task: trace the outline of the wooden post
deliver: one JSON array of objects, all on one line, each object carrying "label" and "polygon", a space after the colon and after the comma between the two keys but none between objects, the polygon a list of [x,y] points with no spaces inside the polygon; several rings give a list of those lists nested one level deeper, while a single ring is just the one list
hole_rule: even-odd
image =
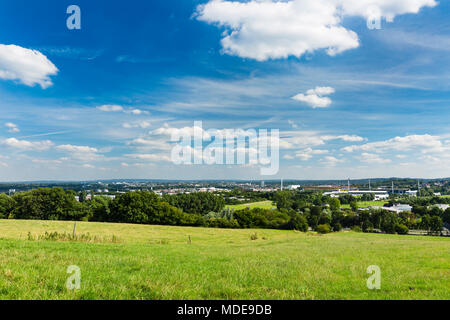
[{"label": "wooden post", "polygon": [[73,232],[73,237],[75,240],[76,232],[76,223],[75,221]]}]

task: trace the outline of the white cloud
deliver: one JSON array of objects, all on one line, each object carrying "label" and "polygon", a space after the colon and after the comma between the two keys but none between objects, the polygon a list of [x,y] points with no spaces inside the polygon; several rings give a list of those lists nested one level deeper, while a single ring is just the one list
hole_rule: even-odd
[{"label": "white cloud", "polygon": [[226,29],[221,40],[223,51],[227,54],[264,61],[270,59],[286,58],[290,56],[300,57],[306,53],[311,53],[317,50],[325,50],[330,56],[359,47],[358,35],[354,32],[345,28],[341,24],[345,16],[358,16],[366,18],[375,16],[384,17],[389,23],[398,15],[409,13],[416,13],[424,6],[434,7],[438,3],[433,0],[342,0],[294,0],[290,1],[254,0],[245,2],[217,0],[211,0],[206,4],[198,6],[195,15],[198,20],[217,25]]},{"label": "white cloud", "polygon": [[332,104],[332,100],[324,95],[329,95],[335,92],[334,88],[328,87],[316,87],[315,89],[311,89],[307,91],[306,95],[304,94],[299,94],[291,98],[297,101],[304,102],[313,108],[324,108],[328,107]]},{"label": "white cloud", "polygon": [[60,145],[56,147],[56,150],[62,152],[68,153],[74,159],[84,161],[93,161],[104,160],[104,156],[98,153],[101,152],[96,148],[91,147],[87,146],[81,146],[66,144],[68,145]]},{"label": "white cloud", "polygon": [[162,161],[170,162],[172,161],[170,157],[170,156],[163,154],[128,154],[125,156],[129,157],[142,160],[149,161],[153,161],[157,162]]},{"label": "white cloud", "polygon": [[332,140],[339,139],[348,142],[361,142],[366,140],[365,138],[355,135],[340,135],[342,136],[333,137],[335,138],[330,140]]},{"label": "white cloud", "polygon": [[97,109],[104,112],[121,112],[129,114],[136,115],[149,114],[149,112],[148,111],[144,111],[139,109],[135,109],[131,108],[126,110],[123,106],[117,105],[101,105],[103,106],[98,106]]},{"label": "white cloud", "polygon": [[339,163],[341,163],[345,161],[342,159],[338,159],[335,157],[331,156],[327,156],[320,160],[320,163],[327,166],[332,166],[330,167],[337,165]]},{"label": "white cloud", "polygon": [[50,76],[57,74],[59,70],[57,68],[47,57],[37,50],[32,50],[13,45],[8,45],[0,44],[0,79],[9,80],[16,80],[28,86],[40,85],[43,90],[53,85]]},{"label": "white cloud", "polygon": [[421,149],[421,153],[434,152],[440,153],[445,152],[449,152],[448,146],[444,146],[439,137],[426,134],[424,135],[411,135],[403,137],[396,137],[388,140],[376,142],[369,143],[361,145],[355,145],[342,148],[343,151],[349,152],[360,151],[383,152],[390,150],[401,151],[408,151],[417,148]]},{"label": "white cloud", "polygon": [[126,111],[125,112],[125,113],[129,113],[135,115],[147,114],[149,113],[148,111],[144,111],[139,109],[130,109]]},{"label": "white cloud", "polygon": [[60,145],[56,147],[59,151],[73,152],[90,153],[94,153],[98,152],[98,149],[87,146],[83,146],[67,145]]},{"label": "white cloud", "polygon": [[153,137],[150,139],[142,138],[138,138],[131,141],[127,143],[127,145],[134,146],[140,149],[155,150],[153,149],[162,150],[169,150],[171,147],[166,138],[159,138]]},{"label": "white cloud", "polygon": [[326,150],[313,150],[312,148],[308,148],[296,153],[296,157],[303,161],[306,161],[310,159],[315,155],[321,155],[326,154],[330,151]]},{"label": "white cloud", "polygon": [[119,112],[124,110],[122,106],[116,105],[103,105],[96,108],[100,110],[100,111],[107,112]]},{"label": "white cloud", "polygon": [[9,123],[11,122],[5,124],[5,126],[9,129],[8,132],[12,133],[16,133],[20,132],[20,131],[17,125],[13,123]]},{"label": "white cloud", "polygon": [[363,162],[373,164],[386,164],[391,162],[391,160],[389,159],[384,159],[379,156],[380,155],[367,153],[362,153],[360,159]]},{"label": "white cloud", "polygon": [[128,122],[123,123],[122,127],[128,129],[137,128],[146,129],[150,127],[151,125],[151,123],[147,121],[144,120],[144,121]]},{"label": "white cloud", "polygon": [[1,144],[2,144],[9,147],[18,149],[26,151],[30,150],[37,151],[43,151],[47,150],[53,146],[55,144],[49,140],[33,142],[25,140],[19,140],[15,138],[10,138],[2,141]]},{"label": "white cloud", "polygon": [[315,89],[311,89],[307,91],[307,94],[310,95],[316,95],[320,96],[329,95],[335,93],[335,89],[331,87],[316,87]]},{"label": "white cloud", "polygon": [[385,18],[387,22],[392,22],[396,16],[409,13],[416,14],[424,7],[434,7],[439,3],[434,0],[357,0],[332,0],[336,3],[342,5],[342,10],[344,15],[355,16],[361,16],[365,18],[369,18],[375,15],[381,18]]}]

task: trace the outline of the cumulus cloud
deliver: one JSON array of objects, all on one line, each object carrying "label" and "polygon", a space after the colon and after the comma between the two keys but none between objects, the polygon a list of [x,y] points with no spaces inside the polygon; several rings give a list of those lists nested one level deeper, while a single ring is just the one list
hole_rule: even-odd
[{"label": "cumulus cloud", "polygon": [[309,90],[304,94],[299,94],[293,97],[294,100],[306,103],[313,108],[324,108],[328,107],[332,104],[332,100],[326,96],[334,93],[335,92],[334,88],[328,87],[317,87],[314,89]]},{"label": "cumulus cloud", "polygon": [[337,165],[339,163],[345,162],[344,161],[343,159],[339,159],[335,157],[331,156],[327,156],[320,160],[320,163],[326,166],[332,166],[330,167]]},{"label": "cumulus cloud", "polygon": [[8,132],[12,133],[16,133],[20,132],[20,130],[16,124],[12,123],[8,122],[10,123],[7,123],[4,125],[8,128]]},{"label": "cumulus cloud", "polygon": [[2,141],[1,140],[1,144],[9,147],[18,149],[26,151],[32,150],[33,151],[43,151],[47,150],[53,146],[53,142],[49,140],[33,142],[25,140],[19,140],[15,138],[10,138]]},{"label": "cumulus cloud", "polygon": [[364,18],[383,17],[390,23],[396,16],[407,13],[416,13],[424,6],[432,7],[438,4],[435,0],[318,0],[267,1],[253,0],[245,2],[236,1],[210,0],[208,3],[198,6],[195,15],[198,20],[217,25],[226,29],[221,40],[223,51],[227,54],[264,61],[270,59],[286,58],[290,56],[300,57],[306,53],[311,53],[318,50],[325,50],[330,56],[359,47],[359,39],[356,33],[342,26],[342,22],[345,16],[359,16]]},{"label": "cumulus cloud", "polygon": [[91,147],[87,146],[80,146],[67,144],[65,145],[58,145],[56,148],[57,151],[68,153],[73,159],[84,161],[90,161],[103,160],[104,156],[98,153],[101,152],[96,148]]},{"label": "cumulus cloud", "polygon": [[28,49],[15,45],[8,45],[0,44],[0,79],[7,80],[13,80],[18,81],[28,86],[40,85],[43,90],[53,85],[50,76],[56,75],[59,71],[55,65],[44,55],[40,51]]},{"label": "cumulus cloud", "polygon": [[361,145],[354,145],[342,148],[342,151],[351,152],[357,151],[376,152],[383,152],[391,150],[400,151],[408,151],[416,148],[420,148],[422,153],[431,152],[449,152],[449,147],[444,145],[438,136],[434,136],[426,134],[424,135],[411,135],[403,137],[397,137],[383,141],[373,142]]},{"label": "cumulus cloud", "polygon": [[300,159],[301,160],[306,161],[310,159],[315,155],[321,155],[326,154],[330,151],[326,150],[313,150],[312,148],[308,148],[296,153],[296,157]]},{"label": "cumulus cloud", "polygon": [[363,162],[371,164],[386,164],[391,162],[391,160],[389,159],[384,159],[380,157],[380,156],[376,154],[366,153],[362,153],[360,159]]}]

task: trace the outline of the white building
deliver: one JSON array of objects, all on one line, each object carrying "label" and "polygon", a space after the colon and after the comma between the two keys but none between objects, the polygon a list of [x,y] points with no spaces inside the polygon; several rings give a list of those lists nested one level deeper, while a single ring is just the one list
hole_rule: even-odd
[{"label": "white building", "polygon": [[434,205],[436,206],[440,209],[444,211],[448,209],[449,207],[450,209],[450,205],[446,204],[436,204],[438,205]]},{"label": "white building", "polygon": [[397,204],[392,207],[388,207],[374,206],[368,208],[370,209],[374,209],[378,210],[380,209],[397,213],[398,214],[402,212],[411,212],[412,208],[412,206],[405,204]]}]

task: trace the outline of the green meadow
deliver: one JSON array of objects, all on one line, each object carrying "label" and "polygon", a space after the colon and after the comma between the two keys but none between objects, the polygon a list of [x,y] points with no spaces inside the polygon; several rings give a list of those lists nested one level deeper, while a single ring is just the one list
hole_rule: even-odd
[{"label": "green meadow", "polygon": [[277,208],[272,201],[260,201],[262,202],[257,202],[245,204],[231,205],[227,205],[226,207],[231,209],[238,210],[242,210],[247,208],[251,209],[255,208],[268,209],[275,209]]},{"label": "green meadow", "polygon": [[[367,201],[357,202],[359,208],[367,208],[373,206],[379,206],[383,207],[389,201],[378,200],[380,201]],[[350,205],[341,205],[341,208],[348,209],[352,208],[351,207]]]},{"label": "green meadow", "polygon": [[[76,231],[77,235],[87,235],[84,241],[37,240],[42,234],[53,232],[73,234],[74,222],[27,221],[0,220],[0,299],[229,299],[450,299],[450,238],[385,235],[346,232],[320,236],[313,233],[273,230],[235,230],[77,222]],[[81,270],[81,290],[69,291],[66,287],[67,267],[76,264]],[[366,272],[369,265],[378,265],[381,270],[381,290],[368,290],[366,283],[369,276]],[[116,242],[109,241],[114,235]]]}]

